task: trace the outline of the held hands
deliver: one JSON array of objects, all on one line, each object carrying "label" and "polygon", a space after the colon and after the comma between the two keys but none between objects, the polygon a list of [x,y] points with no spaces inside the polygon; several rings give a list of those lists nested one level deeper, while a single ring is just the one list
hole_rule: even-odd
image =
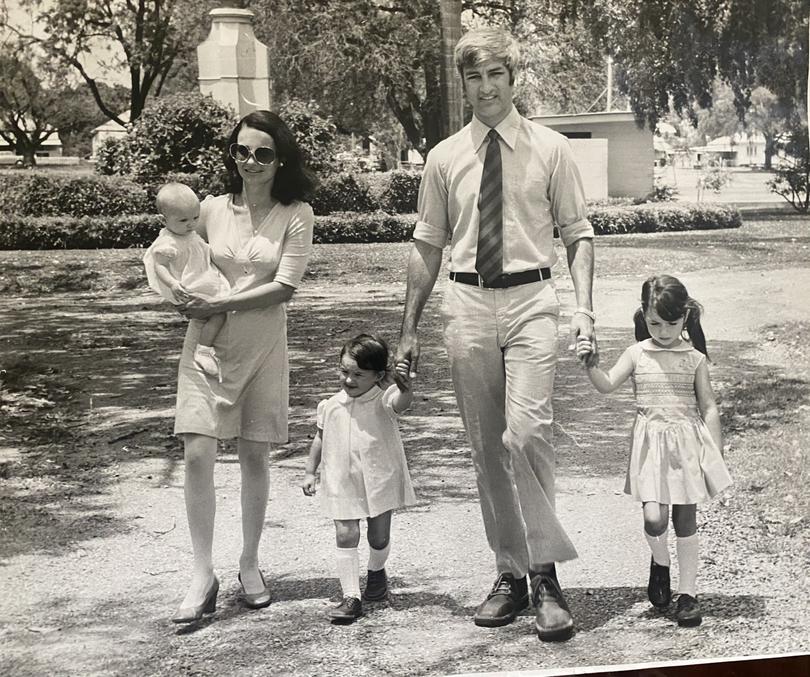
[{"label": "held hands", "polygon": [[569,342],[569,350],[575,351],[576,356],[582,365],[588,368],[597,366],[599,359],[598,346],[595,334],[593,321],[589,316],[575,311],[571,320]]},{"label": "held hands", "polygon": [[595,349],[595,338],[592,342],[589,338],[581,335],[577,337],[576,345],[572,348],[576,351],[576,358],[587,368],[592,368],[598,366],[599,362],[599,356]]},{"label": "held hands", "polygon": [[399,389],[404,392],[411,390],[411,380],[415,375],[415,373],[411,371],[410,360],[404,359],[396,362],[394,369],[394,379]]},{"label": "held hands", "polygon": [[312,496],[316,494],[316,478],[314,473],[310,473],[306,473],[303,481],[301,485],[303,492],[306,496]]}]

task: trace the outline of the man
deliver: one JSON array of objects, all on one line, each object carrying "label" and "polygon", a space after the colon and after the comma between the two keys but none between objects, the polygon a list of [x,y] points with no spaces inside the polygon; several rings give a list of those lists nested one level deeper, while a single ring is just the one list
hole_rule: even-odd
[{"label": "man", "polygon": [[[555,564],[578,556],[555,514],[555,457],[552,442],[552,392],[556,362],[559,303],[549,270],[555,261],[552,230],[557,226],[566,251],[578,305],[571,322],[571,338],[581,335],[595,341],[592,310],[593,230],[587,219],[583,188],[566,138],[520,116],[511,101],[520,54],[515,39],[498,29],[482,29],[465,34],[456,46],[455,61],[474,115],[469,125],[436,146],[427,158],[419,194],[419,215],[408,266],[407,294],[397,359],[410,359],[414,373],[419,360],[418,321],[441,268],[442,248],[449,243],[451,273],[444,300],[444,333],[459,410],[470,440],[484,524],[490,548],[494,551],[498,576],[490,593],[476,611],[475,624],[490,627],[508,625],[531,600],[536,608],[536,631],[542,640],[568,639],[573,631],[573,621],[557,579]],[[595,351],[584,359],[597,360]]]}]

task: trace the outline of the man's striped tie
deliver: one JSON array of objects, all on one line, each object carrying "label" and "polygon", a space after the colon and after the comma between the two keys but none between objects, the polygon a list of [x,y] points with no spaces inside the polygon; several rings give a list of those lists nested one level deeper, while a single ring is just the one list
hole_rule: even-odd
[{"label": "man's striped tie", "polygon": [[490,283],[503,272],[503,232],[502,209],[502,173],[499,135],[493,127],[488,134],[489,140],[486,151],[478,201],[479,217],[479,229],[476,262],[476,270],[483,279],[485,284]]}]

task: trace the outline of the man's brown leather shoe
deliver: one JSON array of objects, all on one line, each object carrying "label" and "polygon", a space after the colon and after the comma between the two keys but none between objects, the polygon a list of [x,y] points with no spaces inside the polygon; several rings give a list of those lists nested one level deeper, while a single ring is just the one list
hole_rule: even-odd
[{"label": "man's brown leather shoe", "polygon": [[517,579],[510,573],[502,573],[497,578],[490,593],[477,610],[474,617],[475,625],[486,627],[499,627],[504,626],[512,622],[521,610],[528,607],[528,589],[525,576]]},{"label": "man's brown leather shoe", "polygon": [[556,577],[551,573],[532,574],[531,580],[532,599],[536,612],[535,626],[539,639],[546,641],[560,641],[569,639],[573,633],[573,620]]}]

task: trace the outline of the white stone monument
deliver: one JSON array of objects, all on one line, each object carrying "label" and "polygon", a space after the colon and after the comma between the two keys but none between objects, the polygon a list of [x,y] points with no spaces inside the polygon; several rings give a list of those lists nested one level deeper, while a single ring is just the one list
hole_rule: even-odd
[{"label": "white stone monument", "polygon": [[255,38],[253,27],[254,13],[249,10],[233,8],[218,8],[210,11],[212,23],[209,35],[197,48],[200,91],[205,95],[209,94],[218,102],[231,106],[241,118],[256,109],[270,109],[269,49]]}]

